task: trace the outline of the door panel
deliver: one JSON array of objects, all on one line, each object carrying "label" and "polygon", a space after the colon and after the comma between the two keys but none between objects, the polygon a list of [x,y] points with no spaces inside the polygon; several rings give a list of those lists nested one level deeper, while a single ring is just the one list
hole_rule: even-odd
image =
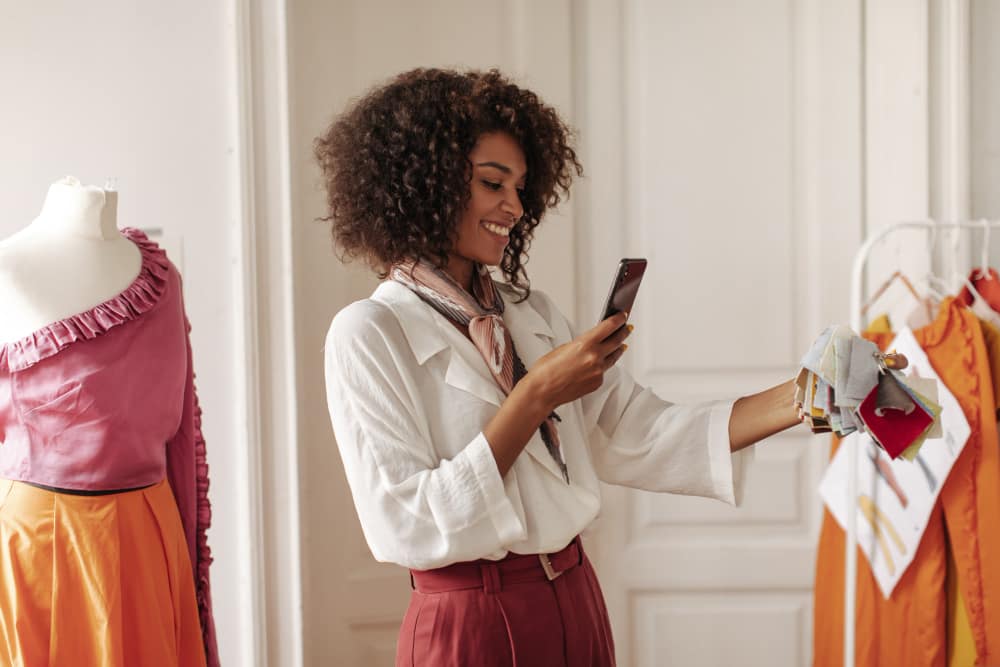
[{"label": "door panel", "polygon": [[[861,236],[860,195],[851,178],[859,163],[859,78],[848,68],[857,67],[858,9],[806,0],[773,0],[751,3],[717,0],[627,0],[616,13],[597,1],[585,3],[576,27],[585,51],[619,52],[621,60],[599,63],[585,56],[579,64],[589,87],[578,101],[585,119],[603,119],[583,126],[585,148],[621,145],[620,164],[592,173],[579,210],[580,266],[613,266],[619,256],[647,257],[650,263],[632,320],[636,327],[625,362],[638,379],[669,401],[683,402],[734,397],[768,388],[793,376],[800,354],[825,324],[845,320],[850,260]],[[734,509],[716,501],[606,487],[602,515],[585,537],[602,581],[616,635],[621,665],[792,666],[810,662],[815,543],[821,506],[814,488],[827,458],[827,442],[799,426],[756,446],[742,505]],[[595,309],[601,280],[585,280],[581,310]],[[622,223],[609,232],[601,224],[617,207]],[[620,83],[607,73],[615,64],[621,74]],[[584,151],[592,166],[596,153]]]}]

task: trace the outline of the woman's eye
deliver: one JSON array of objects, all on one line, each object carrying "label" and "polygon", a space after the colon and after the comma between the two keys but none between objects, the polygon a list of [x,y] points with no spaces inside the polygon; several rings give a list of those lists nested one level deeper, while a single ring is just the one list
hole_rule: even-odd
[{"label": "woman's eye", "polygon": [[501,183],[494,182],[486,180],[482,180],[483,184],[492,190],[499,191],[502,187]]}]

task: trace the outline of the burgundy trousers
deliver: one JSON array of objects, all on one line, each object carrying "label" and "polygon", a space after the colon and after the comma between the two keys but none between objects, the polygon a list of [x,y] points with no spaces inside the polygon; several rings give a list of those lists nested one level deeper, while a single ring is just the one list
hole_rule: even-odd
[{"label": "burgundy trousers", "polygon": [[397,667],[610,667],[615,665],[613,640],[605,603],[594,571],[577,537],[565,549],[547,556],[510,554],[501,561],[483,560],[459,563],[430,571],[410,571],[414,590],[400,631],[396,660]]}]

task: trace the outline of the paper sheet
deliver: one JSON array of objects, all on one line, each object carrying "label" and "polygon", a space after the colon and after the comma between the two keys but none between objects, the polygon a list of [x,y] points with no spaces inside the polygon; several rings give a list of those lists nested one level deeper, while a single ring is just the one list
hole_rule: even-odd
[{"label": "paper sheet", "polygon": [[939,379],[926,356],[909,329],[903,329],[889,347],[907,357],[909,365],[903,374],[937,380],[938,402],[942,407],[940,436],[926,439],[914,462],[901,458],[892,461],[866,434],[855,433],[843,439],[840,448],[828,467],[820,484],[820,495],[836,520],[845,530],[848,513],[847,487],[848,483],[848,449],[858,447],[858,498],[853,510],[856,514],[858,543],[866,557],[884,596],[888,598],[913,558],[942,485],[972,432],[955,397]]}]

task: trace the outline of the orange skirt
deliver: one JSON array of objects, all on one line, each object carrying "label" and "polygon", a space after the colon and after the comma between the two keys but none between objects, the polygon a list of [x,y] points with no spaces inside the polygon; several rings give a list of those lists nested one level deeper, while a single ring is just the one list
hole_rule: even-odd
[{"label": "orange skirt", "polygon": [[0,479],[0,664],[21,667],[84,665],[99,667],[204,667],[205,657],[189,554],[174,496],[166,480],[141,490],[98,496],[81,496],[51,492],[23,483]]}]

